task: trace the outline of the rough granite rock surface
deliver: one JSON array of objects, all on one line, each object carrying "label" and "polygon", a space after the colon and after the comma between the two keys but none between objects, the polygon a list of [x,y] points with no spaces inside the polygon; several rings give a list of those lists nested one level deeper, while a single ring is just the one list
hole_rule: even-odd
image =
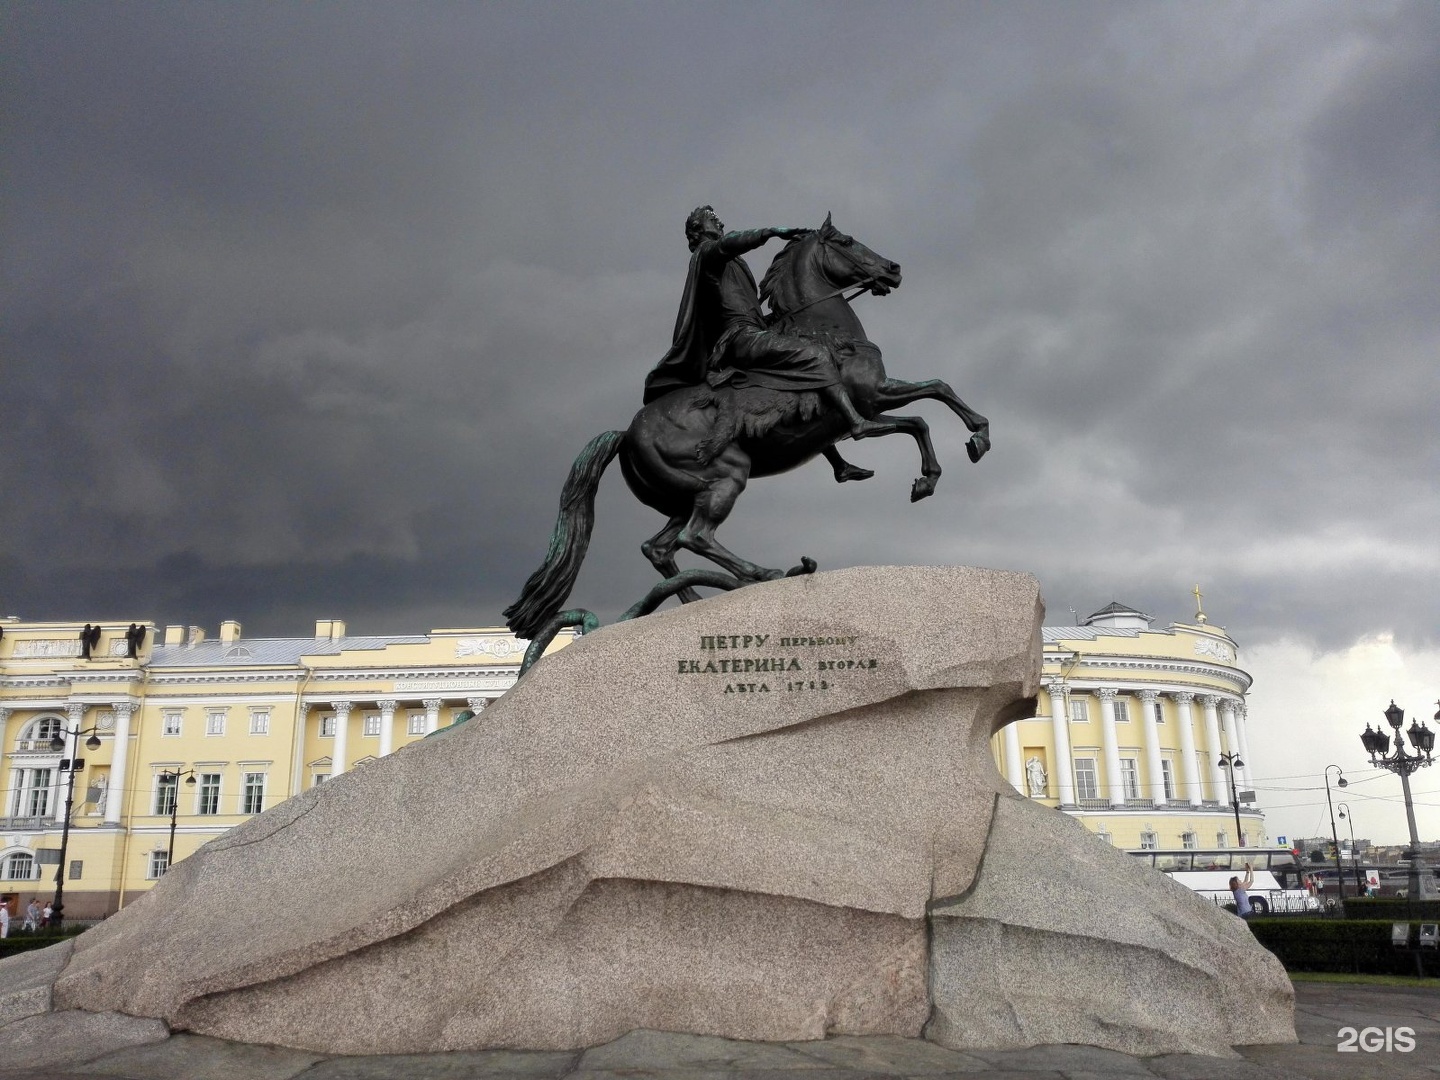
[{"label": "rough granite rock surface", "polygon": [[52,986],[69,959],[74,945],[74,939],[67,939],[49,947],[17,953],[0,960],[0,1027],[24,1018],[49,1012],[52,1006]]},{"label": "rough granite rock surface", "polygon": [[1086,1043],[1134,1055],[1223,1052],[1232,1045],[1294,1042],[1293,989],[1278,959],[1257,944],[1245,923],[1100,840],[1074,820],[1020,798],[998,797],[984,860],[972,891],[932,908],[931,974],[934,1010],[925,1037],[951,1047],[1023,1048],[1039,1044]]},{"label": "rough granite rock surface", "polygon": [[[1112,1046],[1155,1024],[1154,1044],[1228,1053],[1229,1034],[1244,1028],[1224,993],[1163,1004],[1113,1025],[1106,1000],[1045,998],[1051,1021],[1009,1028],[992,1017],[994,1000],[976,1004],[973,1037],[964,996],[950,987],[971,947],[984,978],[1046,981],[1053,958],[1030,946],[1045,929],[1083,962],[1097,921],[1104,938],[1167,958],[1144,988],[1194,990],[1190,955],[1223,938],[1203,904],[1148,873],[1125,906],[1174,907],[1145,932],[1203,936],[1193,947],[1129,940],[1113,906],[1070,928],[1066,914],[1086,907],[1087,896],[1055,880],[1025,902],[1001,895],[987,908],[987,879],[1007,892],[1005,860],[1035,858],[1004,846],[1013,811],[1061,853],[1042,862],[1047,876],[1070,858],[1090,859],[1117,878],[1136,867],[1060,815],[1020,800],[995,770],[988,740],[1004,724],[1031,711],[1039,677],[1041,603],[1033,577],[971,568],[861,568],[763,584],[593,633],[546,659],[478,720],[356,769],[229,832],[173,868],[151,893],[82,937],[54,986],[54,1006],[164,1018],[176,1030],[338,1054],[391,1054],[493,1048],[565,1050],[605,1043],[639,1027],[774,1042],[850,1034],[918,1035],[936,1004],[935,1037],[950,1046],[1021,1046],[1029,1036]],[[1037,966],[1025,972],[997,956],[1008,932]],[[953,897],[953,902],[929,943],[927,909]],[[984,853],[999,804],[1001,856]],[[1284,1011],[1267,982],[1264,1008]]]}]

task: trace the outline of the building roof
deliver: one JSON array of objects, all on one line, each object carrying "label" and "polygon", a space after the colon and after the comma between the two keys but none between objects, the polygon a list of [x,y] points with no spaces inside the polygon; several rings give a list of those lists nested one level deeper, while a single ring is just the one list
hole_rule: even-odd
[{"label": "building roof", "polygon": [[335,639],[310,637],[300,638],[258,638],[229,641],[210,640],[193,645],[156,645],[151,656],[150,665],[158,667],[210,667],[230,665],[296,665],[305,656],[337,655],[343,652],[371,650],[380,650],[392,645],[407,644],[425,644],[431,639],[426,635],[392,635],[388,636],[348,636]]}]

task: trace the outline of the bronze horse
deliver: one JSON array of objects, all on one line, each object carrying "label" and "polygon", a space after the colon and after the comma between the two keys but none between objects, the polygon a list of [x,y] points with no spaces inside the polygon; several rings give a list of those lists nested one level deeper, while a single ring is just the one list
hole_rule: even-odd
[{"label": "bronze horse", "polygon": [[[728,588],[814,570],[810,559],[790,571],[761,567],[730,552],[714,538],[750,478],[779,475],[823,453],[834,467],[837,480],[862,479],[872,474],[845,464],[833,447],[849,434],[844,420],[811,392],[786,392],[760,388],[699,385],[673,391],[640,409],[626,431],[612,430],[595,437],[578,456],[564,485],[559,515],[544,563],[527,581],[518,600],[505,610],[508,625],[519,637],[548,640],[560,625],[574,625],[590,613],[560,612],[579,573],[593,527],[595,494],[603,471],[618,453],[626,482],[639,500],[667,516],[667,523],[641,550],[666,580],[625,616],[642,614],[676,593],[683,602],[698,599],[694,584]],[[887,377],[878,347],[870,342],[844,291],[852,287],[882,295],[901,284],[900,267],[835,228],[828,215],[822,228],[790,241],[775,257],[760,286],[774,325],[825,344],[834,356],[846,388],[860,414],[889,428],[876,434],[903,432],[915,438],[921,456],[921,474],[912,487],[912,502],[933,494],[941,470],[924,420],[917,416],[888,416],[889,411],[926,398],[944,402],[973,432],[966,449],[975,462],[990,448],[988,423],[941,380],[908,382]],[[682,548],[707,558],[729,573],[679,571],[674,555]]]}]

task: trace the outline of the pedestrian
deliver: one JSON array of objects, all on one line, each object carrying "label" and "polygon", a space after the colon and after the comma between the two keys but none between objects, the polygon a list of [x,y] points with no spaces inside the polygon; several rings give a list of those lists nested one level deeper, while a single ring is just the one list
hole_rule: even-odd
[{"label": "pedestrian", "polygon": [[1254,878],[1251,863],[1245,863],[1246,874],[1243,881],[1237,876],[1232,876],[1229,881],[1229,887],[1235,902],[1237,915],[1244,919],[1249,919],[1254,913],[1248,897],[1247,890],[1253,886]]},{"label": "pedestrian", "polygon": [[54,910],[51,903],[47,901],[41,913],[41,922],[40,924],[42,928],[49,928],[52,924],[52,919]]},{"label": "pedestrian", "polygon": [[33,898],[26,909],[26,916],[22,926],[22,931],[33,932],[37,932],[39,928],[39,923],[41,916],[41,910],[36,899]]},{"label": "pedestrian", "polygon": [[0,902],[0,939],[7,938],[9,933],[11,918],[9,907],[8,900],[4,900]]}]

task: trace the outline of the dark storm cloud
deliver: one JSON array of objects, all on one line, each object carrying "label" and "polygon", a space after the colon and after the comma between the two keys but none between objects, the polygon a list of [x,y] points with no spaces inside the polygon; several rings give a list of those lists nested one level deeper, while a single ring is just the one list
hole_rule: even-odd
[{"label": "dark storm cloud", "polygon": [[[767,563],[970,562],[1036,571],[1058,622],[1118,597],[1168,619],[1182,616],[1194,581],[1246,641],[1295,636],[1331,647],[1383,629],[1415,643],[1437,640],[1436,267],[1440,18],[1434,5],[639,5],[192,5],[12,5],[5,10],[5,185],[0,605],[30,617],[244,621],[248,632],[290,633],[331,614],[374,632],[494,622],[542,551],[565,469],[591,435],[629,422],[644,373],[666,347],[686,261],[680,222],[693,204],[712,201],[730,225],[837,223],[906,268],[902,290],[858,307],[894,375],[945,378],[995,423],[996,452],[972,468],[958,422],[925,405],[947,471],[935,499],[909,506],[914,445],[885,439],[845,450],[881,475],[836,488],[822,464],[751,486],[723,535],[731,548]],[[602,487],[596,540],[574,598],[611,616],[650,584],[637,544],[661,522],[629,497],[617,472]]]}]

